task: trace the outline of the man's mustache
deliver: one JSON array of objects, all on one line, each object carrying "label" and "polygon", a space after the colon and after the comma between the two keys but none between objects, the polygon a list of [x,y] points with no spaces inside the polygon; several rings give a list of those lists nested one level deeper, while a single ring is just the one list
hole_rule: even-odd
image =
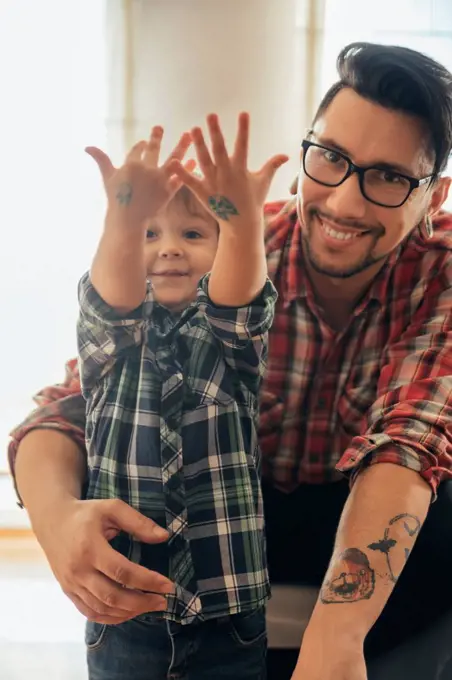
[{"label": "man's mustache", "polygon": [[342,219],[328,213],[321,211],[316,208],[311,208],[308,212],[310,218],[316,216],[322,219],[322,218],[340,226],[347,228],[347,227],[361,231],[370,233],[377,237],[381,237],[385,235],[386,231],[384,226],[380,224],[374,225],[376,224],[371,225],[355,220],[350,220]]}]

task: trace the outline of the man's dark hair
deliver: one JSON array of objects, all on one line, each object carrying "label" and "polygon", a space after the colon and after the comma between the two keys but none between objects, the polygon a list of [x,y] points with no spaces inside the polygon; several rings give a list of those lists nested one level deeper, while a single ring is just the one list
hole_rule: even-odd
[{"label": "man's dark hair", "polygon": [[354,42],[342,49],[337,60],[337,69],[340,79],[328,91],[321,102],[315,117],[315,121],[322,115],[338,92],[347,86],[364,98],[386,108],[416,116],[424,121],[430,134],[428,145],[434,159],[433,175],[437,176],[446,168],[452,147],[452,74],[443,66],[431,58],[419,52],[400,46],[388,46],[363,42]]}]

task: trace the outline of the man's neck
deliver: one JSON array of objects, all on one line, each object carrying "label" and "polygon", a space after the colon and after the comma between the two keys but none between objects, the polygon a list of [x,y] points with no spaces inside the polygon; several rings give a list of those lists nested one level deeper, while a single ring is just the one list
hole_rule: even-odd
[{"label": "man's neck", "polygon": [[316,302],[321,309],[326,322],[335,330],[340,331],[346,327],[354,310],[369,289],[378,273],[384,265],[385,259],[379,262],[360,273],[348,278],[331,277],[315,270],[306,257],[307,272],[311,282]]}]

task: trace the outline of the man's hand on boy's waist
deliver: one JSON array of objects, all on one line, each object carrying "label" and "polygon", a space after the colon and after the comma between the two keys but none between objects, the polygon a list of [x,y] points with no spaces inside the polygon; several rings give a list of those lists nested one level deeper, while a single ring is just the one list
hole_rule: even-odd
[{"label": "man's hand on boy's waist", "polygon": [[118,624],[144,613],[167,609],[164,595],[173,591],[174,586],[166,577],[131,562],[112,548],[108,543],[122,530],[141,541],[149,543],[160,543],[168,539],[167,532],[122,501],[116,500],[93,500],[81,501],[75,500],[65,503],[44,526],[34,527],[39,541],[47,557],[53,572],[65,593],[85,617],[98,623]]}]

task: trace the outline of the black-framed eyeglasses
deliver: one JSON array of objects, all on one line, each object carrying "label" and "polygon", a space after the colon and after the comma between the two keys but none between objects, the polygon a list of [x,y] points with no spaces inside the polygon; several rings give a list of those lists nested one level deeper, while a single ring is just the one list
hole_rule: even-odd
[{"label": "black-framed eyeglasses", "polygon": [[376,166],[363,167],[355,164],[347,156],[336,150],[304,139],[302,143],[303,152],[303,168],[306,175],[314,181],[325,186],[337,187],[347,180],[353,173],[357,174],[361,192],[365,199],[379,206],[390,208],[397,208],[403,205],[414,190],[432,181],[433,175],[421,178],[416,178],[394,171],[390,167]]}]

